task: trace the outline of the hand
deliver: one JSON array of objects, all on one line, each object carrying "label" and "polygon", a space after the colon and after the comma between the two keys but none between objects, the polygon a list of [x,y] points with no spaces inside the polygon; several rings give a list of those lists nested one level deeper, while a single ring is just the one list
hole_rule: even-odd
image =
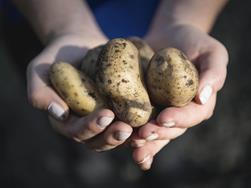
[{"label": "hand", "polygon": [[193,26],[187,25],[173,25],[168,27],[166,31],[157,33],[153,33],[147,36],[146,39],[149,43],[152,46],[157,50],[166,47],[175,47],[183,51],[193,63],[194,63],[198,70],[200,79],[198,92],[194,100],[184,107],[179,108],[175,107],[166,108],[157,116],[156,120],[148,123],[139,129],[136,137],[135,135],[132,144],[136,147],[133,152],[133,157],[142,169],[150,169],[153,158],[159,151],[162,148],[171,140],[183,134],[187,129],[200,123],[205,120],[209,119],[212,115],[215,107],[217,93],[223,86],[226,76],[226,69],[228,61],[228,55],[227,51],[223,45],[212,37]]},{"label": "hand", "polygon": [[48,76],[49,68],[51,64],[57,61],[65,61],[74,65],[77,66],[80,60],[81,60],[88,49],[101,44],[104,44],[107,40],[106,38],[97,36],[85,36],[71,35],[67,34],[59,37],[53,40],[36,58],[32,60],[27,69],[28,94],[28,98],[31,104],[36,108],[45,110],[49,113],[52,126],[59,132],[66,136],[74,139],[77,141],[86,143],[87,146],[98,151],[102,151],[111,149],[121,144],[132,134],[132,127],[120,121],[112,122],[114,118],[114,113],[108,109],[101,109],[85,117],[78,117],[69,113],[69,109],[65,102],[63,101],[51,87]]}]

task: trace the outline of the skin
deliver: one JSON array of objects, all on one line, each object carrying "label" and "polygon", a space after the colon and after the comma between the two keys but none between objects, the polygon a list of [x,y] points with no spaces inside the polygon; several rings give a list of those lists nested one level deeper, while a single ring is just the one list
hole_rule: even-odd
[{"label": "skin", "polygon": [[[217,93],[222,87],[225,81],[227,69],[228,55],[226,47],[208,34],[217,16],[226,3],[226,0],[207,0],[203,1],[195,0],[168,0],[161,3],[148,34],[146,35],[145,40],[156,50],[168,47],[174,47],[180,49],[187,55],[189,60],[195,64],[199,72],[199,87],[196,96],[196,100],[181,108],[172,107],[166,108],[160,112],[155,121],[148,123],[139,129],[133,142],[143,143],[145,139],[144,145],[138,144],[141,147],[136,147],[133,151],[133,157],[136,162],[141,162],[145,156],[151,156],[143,163],[138,164],[140,168],[145,170],[150,169],[153,159],[160,149],[164,147],[169,141],[178,137],[184,133],[189,128],[199,124],[203,121],[209,119],[213,114],[215,106]],[[212,86],[212,92],[206,103],[202,104],[200,97],[203,88],[208,85]],[[154,132],[159,137],[154,140],[146,141],[146,138]],[[175,122],[175,126],[169,128],[163,127],[163,122]],[[166,141],[161,142],[162,139]]]},{"label": "skin", "polygon": [[[167,0],[161,2],[157,11],[145,40],[156,50],[170,46],[181,49],[188,57],[199,69],[200,79],[199,88],[196,98],[196,102],[192,102],[182,108],[177,108],[173,107],[164,109],[158,116],[156,120],[148,123],[133,134],[133,143],[142,143],[134,145],[142,146],[133,149],[133,158],[140,168],[146,170],[150,168],[154,157],[169,141],[183,134],[187,128],[191,127],[210,117],[213,113],[215,105],[217,93],[223,85],[225,80],[228,57],[227,51],[223,45],[208,34],[217,16],[228,0]],[[88,7],[80,0],[71,1],[65,0],[45,0],[41,1],[31,0],[13,0],[19,8],[26,16],[41,40],[47,46],[37,57],[32,60],[27,69],[28,93],[28,97],[31,104],[36,108],[46,110],[51,101],[54,101],[61,105],[66,113],[68,107],[50,87],[46,74],[48,73],[48,65],[60,59],[74,64],[80,60],[86,52],[86,50],[105,43],[107,39],[102,33],[98,27]],[[113,137],[113,131],[132,131],[130,126],[121,122],[113,123],[107,128],[101,130],[97,128],[96,120],[100,117],[107,116],[114,117],[114,113],[106,108],[86,117],[81,118],[70,115],[67,120],[63,122],[52,119],[52,125],[61,133],[72,138],[76,137],[80,134],[88,134],[86,130],[92,130],[93,134],[88,136],[93,137],[100,133],[99,139],[93,138],[92,148],[103,148],[110,145],[117,146],[123,143],[123,141],[117,142],[117,139],[107,139]],[[208,83],[213,89],[212,93],[206,103],[202,105],[199,96],[202,90]],[[58,51],[67,46],[76,46],[78,50],[72,50],[68,49],[66,53],[58,57]],[[173,121],[177,124],[172,128],[167,128],[160,125],[164,121]],[[151,141],[144,140],[153,132],[157,133],[160,137]],[[147,156],[149,160],[142,160]]]},{"label": "skin", "polygon": [[[60,61],[65,61],[78,67],[81,61],[88,50],[96,46],[105,44],[107,40],[96,23],[91,12],[86,4],[81,0],[67,1],[69,0],[45,0],[41,1],[33,0],[14,0],[15,3],[20,10],[28,19],[41,41],[45,46],[44,50],[30,62],[27,68],[27,89],[28,99],[32,106],[35,108],[47,111],[49,115],[52,127],[60,133],[68,137],[84,144],[94,150],[102,151],[112,149],[124,143],[124,139],[118,139],[117,135],[121,133],[131,134],[132,130],[131,126],[120,121],[113,121],[104,127],[100,127],[99,123],[102,118],[108,118],[112,120],[115,114],[109,109],[101,109],[81,118],[73,114],[69,114],[69,109],[67,105],[55,91],[51,87],[48,77],[51,64]],[[64,113],[61,117],[57,117],[47,109],[54,102],[63,109]]]}]

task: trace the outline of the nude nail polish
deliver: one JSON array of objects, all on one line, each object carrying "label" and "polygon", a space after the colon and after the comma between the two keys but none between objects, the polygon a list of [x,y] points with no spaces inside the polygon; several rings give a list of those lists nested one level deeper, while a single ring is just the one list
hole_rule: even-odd
[{"label": "nude nail polish", "polygon": [[175,126],[175,122],[173,121],[169,121],[162,123],[162,126],[169,128],[174,127]]},{"label": "nude nail polish", "polygon": [[56,119],[60,120],[64,120],[66,117],[67,112],[58,104],[54,102],[52,102],[48,107],[48,111],[50,115]]},{"label": "nude nail polish", "polygon": [[158,134],[157,133],[153,133],[149,135],[146,139],[148,141],[156,140],[158,138]]},{"label": "nude nail polish", "polygon": [[124,141],[128,138],[130,137],[131,133],[130,132],[126,132],[118,131],[119,132],[115,132],[114,137],[116,140],[120,141]]},{"label": "nude nail polish", "polygon": [[97,126],[98,126],[103,129],[107,127],[109,125],[111,125],[109,124],[113,121],[114,117],[109,117],[105,116],[100,118],[97,120]]},{"label": "nude nail polish", "polygon": [[208,103],[207,102],[212,94],[212,90],[213,91],[211,86],[210,85],[206,85],[202,90],[200,93],[199,98],[199,99],[201,103],[202,104]]},{"label": "nude nail polish", "polygon": [[139,161],[138,164],[141,164],[146,162],[146,161],[151,159],[151,155],[146,155],[143,160]]}]

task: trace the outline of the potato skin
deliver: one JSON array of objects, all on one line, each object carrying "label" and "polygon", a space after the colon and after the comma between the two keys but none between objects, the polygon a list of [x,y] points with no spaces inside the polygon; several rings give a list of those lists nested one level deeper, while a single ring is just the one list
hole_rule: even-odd
[{"label": "potato skin", "polygon": [[137,127],[142,125],[146,123],[149,119],[151,114],[152,109],[149,98],[148,94],[141,79],[141,73],[138,58],[138,51],[136,47],[129,41],[124,39],[118,38],[119,39],[114,39],[107,43],[101,52],[98,61],[98,71],[97,75],[96,82],[101,92],[105,94],[107,98],[111,101],[111,105],[115,113],[121,121],[123,121],[129,124],[133,127]]},{"label": "potato skin", "polygon": [[153,50],[145,41],[138,37],[129,37],[128,40],[132,42],[138,50],[139,51],[139,55],[140,63],[142,67],[144,73],[146,72],[148,65],[150,61],[154,54],[154,51]]},{"label": "potato skin", "polygon": [[96,110],[105,106],[104,100],[103,99],[98,92],[93,81],[70,64],[64,62],[60,62],[52,65],[50,71],[50,80],[54,88],[64,100],[73,111],[80,116],[84,116]]},{"label": "potato skin", "polygon": [[163,106],[174,106],[179,107],[184,106],[190,102],[195,96],[197,92],[199,82],[197,69],[195,67],[180,50],[173,48],[167,48],[161,50],[154,55],[150,63],[148,68],[146,77],[148,90],[149,91],[151,100],[156,104]]},{"label": "potato skin", "polygon": [[[80,70],[87,74],[90,78],[95,79],[95,77],[97,70],[97,63],[98,57],[104,45],[101,45],[89,50],[88,51],[84,57],[81,64]],[[140,66],[142,66],[142,69],[144,73],[146,72],[148,65],[151,59],[154,54],[154,52],[153,50],[145,41],[138,37],[129,37],[128,40],[133,43],[138,50],[139,52],[139,56]]]},{"label": "potato skin", "polygon": [[82,61],[81,65],[80,70],[86,74],[92,79],[95,80],[95,76],[97,71],[97,63],[98,57],[100,53],[103,48],[104,45],[101,45],[89,50],[88,50]]}]

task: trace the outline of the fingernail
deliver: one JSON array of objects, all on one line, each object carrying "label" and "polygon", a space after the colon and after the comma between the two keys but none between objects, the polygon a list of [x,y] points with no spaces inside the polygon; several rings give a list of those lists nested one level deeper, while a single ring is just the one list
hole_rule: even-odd
[{"label": "fingernail", "polygon": [[74,140],[77,142],[81,143],[85,143],[86,142],[76,137],[73,137],[73,141]]},{"label": "fingernail", "polygon": [[116,140],[120,141],[124,141],[128,138],[130,137],[131,133],[127,132],[123,132],[119,131],[117,132],[115,132],[114,137]]},{"label": "fingernail", "polygon": [[131,142],[131,146],[134,147],[138,148],[144,146],[144,145],[146,142],[146,140],[142,140],[144,139],[140,140],[134,140]]},{"label": "fingernail", "polygon": [[54,102],[52,102],[48,107],[48,111],[50,115],[59,120],[64,120],[66,118],[67,114],[67,112],[58,104]]},{"label": "fingernail", "polygon": [[80,143],[81,141],[79,138],[73,137],[73,141],[74,139],[75,141]]},{"label": "fingernail", "polygon": [[149,170],[151,167],[153,160],[152,156],[151,158],[150,158],[146,161],[145,162],[144,166],[141,168],[144,170]]},{"label": "fingernail", "polygon": [[101,153],[99,152],[104,152],[106,150],[102,149],[95,149],[95,151]]},{"label": "fingernail", "polygon": [[144,163],[152,158],[151,155],[146,155],[143,160],[138,162],[138,164],[140,164]]},{"label": "fingernail", "polygon": [[162,126],[169,128],[174,127],[175,126],[175,122],[173,121],[169,121],[162,123]]},{"label": "fingernail", "polygon": [[147,141],[151,141],[157,139],[158,138],[158,134],[157,133],[153,133],[149,135],[146,139]]},{"label": "fingernail", "polygon": [[200,99],[201,104],[205,104],[209,99],[212,93],[212,91],[213,91],[211,86],[210,85],[206,85],[202,90],[199,96],[199,101]]},{"label": "fingernail", "polygon": [[113,121],[114,117],[108,117],[104,116],[106,117],[102,117],[98,119],[97,124],[100,128],[104,129],[106,127]]}]

